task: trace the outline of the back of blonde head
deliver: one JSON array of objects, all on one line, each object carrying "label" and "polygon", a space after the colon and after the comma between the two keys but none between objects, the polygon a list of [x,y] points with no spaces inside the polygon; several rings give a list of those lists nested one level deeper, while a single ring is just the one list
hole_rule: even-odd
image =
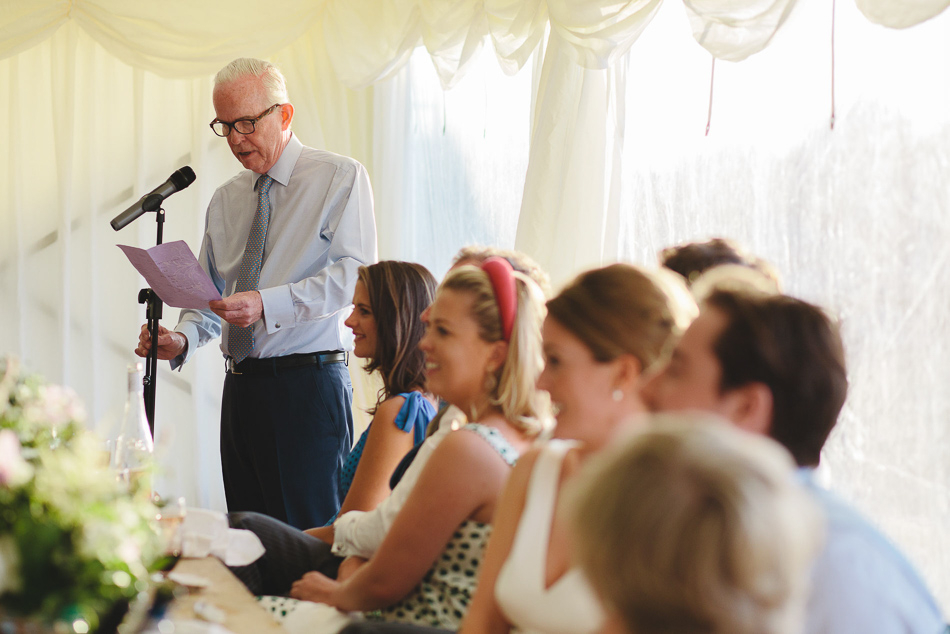
[{"label": "back of blonde head", "polygon": [[630,631],[639,634],[790,634],[800,630],[810,564],[820,545],[821,525],[819,512],[805,491],[794,482],[792,458],[775,441],[747,434],[715,419],[680,415],[655,418],[589,465],[566,494],[569,519],[576,534],[576,555],[599,595]]},{"label": "back of blonde head", "polygon": [[[501,409],[504,417],[530,435],[539,434],[549,423],[549,400],[547,394],[536,389],[536,383],[543,366],[541,339],[541,326],[545,313],[543,294],[537,284],[523,274],[515,272],[517,299],[517,310],[506,359],[494,377],[494,387],[490,395],[490,402]],[[449,272],[439,289],[466,293],[473,297],[472,317],[478,325],[480,337],[488,343],[503,340],[501,320],[493,288],[487,274],[474,266],[464,266]]]}]

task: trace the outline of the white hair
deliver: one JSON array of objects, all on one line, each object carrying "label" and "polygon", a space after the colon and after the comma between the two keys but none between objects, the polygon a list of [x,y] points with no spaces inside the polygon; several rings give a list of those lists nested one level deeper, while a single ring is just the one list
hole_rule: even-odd
[{"label": "white hair", "polygon": [[279,68],[275,65],[267,61],[253,58],[237,58],[219,71],[215,77],[214,84],[215,88],[246,76],[254,76],[260,78],[264,86],[268,103],[273,104],[289,103],[285,79]]}]

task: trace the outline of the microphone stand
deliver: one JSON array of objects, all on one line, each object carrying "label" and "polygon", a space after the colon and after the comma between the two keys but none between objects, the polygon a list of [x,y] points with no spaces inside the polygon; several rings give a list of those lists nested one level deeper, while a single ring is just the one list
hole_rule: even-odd
[{"label": "microphone stand", "polygon": [[[197,178],[191,167],[185,166],[172,174],[167,181],[142,198],[139,205],[138,201],[113,219],[110,224],[115,231],[119,231],[146,212],[156,212],[157,234],[156,246],[162,244],[165,213],[161,206],[164,199],[178,191],[188,187]],[[137,303],[146,304],[147,326],[152,344],[146,358],[146,368],[143,379],[143,399],[150,432],[154,438],[154,418],[158,352],[157,347],[158,335],[163,303],[159,296],[150,288],[140,290]]]},{"label": "microphone stand", "polygon": [[[147,326],[150,336],[151,345],[147,356],[143,384],[144,390],[143,397],[149,428],[153,438],[155,422],[154,418],[156,395],[158,348],[157,343],[158,339],[159,323],[162,316],[163,303],[159,296],[150,288],[140,289],[138,296],[138,303],[146,305]],[[157,232],[156,245],[161,245],[163,240],[163,225],[165,218],[165,211],[161,206],[162,197],[158,196],[149,196],[143,204],[143,210],[148,211],[156,211]]]}]

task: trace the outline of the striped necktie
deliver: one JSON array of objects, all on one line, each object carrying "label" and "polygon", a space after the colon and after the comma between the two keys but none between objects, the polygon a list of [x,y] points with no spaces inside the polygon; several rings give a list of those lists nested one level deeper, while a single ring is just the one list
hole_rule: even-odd
[{"label": "striped necktie", "polygon": [[[272,177],[266,174],[258,179],[258,207],[248,237],[239,275],[234,291],[235,293],[254,290],[258,288],[264,245],[271,208],[268,192],[273,181]],[[229,337],[228,346],[230,354],[236,364],[245,359],[255,347],[253,332],[254,325],[244,328],[229,324]]]}]

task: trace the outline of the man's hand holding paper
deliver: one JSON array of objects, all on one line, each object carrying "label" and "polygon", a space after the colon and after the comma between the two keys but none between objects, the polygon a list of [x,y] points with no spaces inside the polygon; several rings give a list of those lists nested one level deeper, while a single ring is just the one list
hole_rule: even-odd
[{"label": "man's hand holding paper", "polygon": [[260,292],[256,291],[246,291],[237,293],[226,298],[209,302],[208,307],[223,320],[233,325],[241,327],[247,327],[255,323],[263,317],[263,304]]}]

